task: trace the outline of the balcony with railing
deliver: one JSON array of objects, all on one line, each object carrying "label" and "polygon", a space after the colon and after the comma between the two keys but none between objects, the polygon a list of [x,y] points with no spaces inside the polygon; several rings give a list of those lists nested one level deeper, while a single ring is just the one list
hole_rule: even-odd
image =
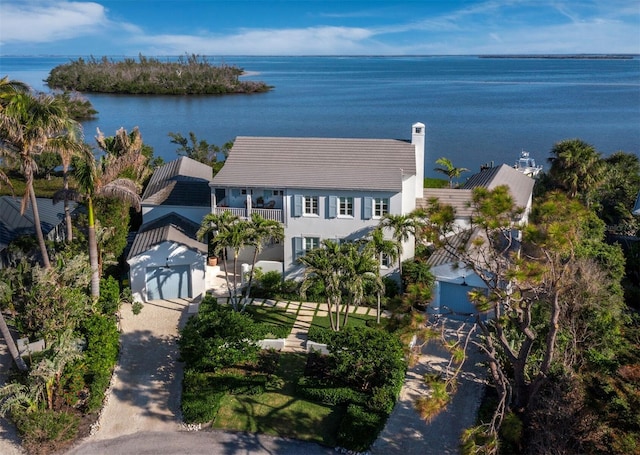
[{"label": "balcony with railing", "polygon": [[225,198],[213,207],[212,212],[216,214],[221,214],[226,211],[231,213],[236,216],[243,219],[247,219],[251,218],[252,214],[256,213],[266,219],[283,223],[284,219],[282,205],[282,198],[269,200],[267,203],[260,199],[254,201],[249,197],[245,198],[243,194],[243,198]]}]

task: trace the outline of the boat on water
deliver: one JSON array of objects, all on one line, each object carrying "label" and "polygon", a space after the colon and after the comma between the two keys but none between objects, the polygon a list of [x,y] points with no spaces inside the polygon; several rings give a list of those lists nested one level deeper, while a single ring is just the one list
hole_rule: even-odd
[{"label": "boat on water", "polygon": [[516,162],[514,166],[515,169],[532,178],[536,178],[542,170],[542,165],[536,165],[535,159],[530,156],[529,152],[522,150],[520,157]]}]

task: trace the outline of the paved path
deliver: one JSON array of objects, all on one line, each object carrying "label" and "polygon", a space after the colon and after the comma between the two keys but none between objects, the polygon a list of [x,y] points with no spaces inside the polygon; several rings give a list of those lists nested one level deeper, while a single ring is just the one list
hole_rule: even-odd
[{"label": "paved path", "polygon": [[[459,454],[459,438],[463,430],[474,425],[478,409],[482,398],[485,382],[484,369],[478,364],[484,358],[477,348],[469,344],[468,356],[463,366],[457,391],[449,405],[428,423],[421,419],[414,406],[416,399],[429,393],[429,388],[425,384],[423,378],[426,373],[441,372],[447,367],[450,356],[437,342],[433,341],[422,347],[419,363],[408,370],[405,382],[396,405],[383,430],[371,449],[371,453],[377,455],[446,455]],[[460,327],[460,323],[450,321],[447,325],[447,334],[451,337],[455,337],[454,328]],[[459,335],[464,336],[470,328],[469,324]]]}]

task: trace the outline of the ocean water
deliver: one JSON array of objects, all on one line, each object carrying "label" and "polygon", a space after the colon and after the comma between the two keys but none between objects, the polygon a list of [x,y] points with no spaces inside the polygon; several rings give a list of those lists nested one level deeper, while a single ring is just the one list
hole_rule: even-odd
[{"label": "ocean water", "polygon": [[[640,57],[624,60],[585,59],[497,59],[472,57],[240,57],[208,58],[211,63],[237,64],[248,72],[248,79],[262,80],[275,88],[264,94],[213,96],[165,96],[85,95],[99,112],[97,119],[83,124],[86,140],[92,143],[98,127],[107,135],[113,135],[117,129],[139,127],[145,142],[154,148],[155,154],[169,160],[176,158],[176,146],[170,143],[169,132],[187,134],[192,130],[198,138],[220,145],[239,136],[284,136],[357,137],[410,139],[411,124],[419,121],[427,125],[425,176],[440,176],[433,171],[436,158],[444,156],[452,160],[455,166],[478,170],[480,165],[488,162],[513,164],[522,149],[529,151],[539,164],[545,164],[554,143],[564,139],[579,138],[591,144],[604,156],[620,150],[640,155]],[[75,57],[0,57],[0,75],[27,82],[37,90],[48,90],[43,82],[52,68]]]}]

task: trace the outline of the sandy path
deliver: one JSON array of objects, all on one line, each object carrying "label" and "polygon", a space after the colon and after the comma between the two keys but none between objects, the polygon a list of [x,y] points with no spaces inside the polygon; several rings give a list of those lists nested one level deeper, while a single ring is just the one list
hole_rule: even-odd
[{"label": "sandy path", "polygon": [[182,374],[182,366],[177,360],[178,350],[176,342],[179,328],[184,322],[187,315],[188,302],[183,300],[156,301],[145,304],[139,315],[133,315],[129,306],[123,307],[121,325],[122,329],[120,361],[114,375],[113,385],[100,419],[98,430],[86,441],[111,439],[133,433],[153,431],[176,431],[180,429],[179,411]]},{"label": "sandy path", "polygon": [[[447,455],[459,453],[459,437],[463,430],[474,425],[484,388],[484,369],[476,363],[482,359],[482,355],[475,346],[469,345],[468,357],[463,366],[458,389],[452,400],[444,411],[439,414],[429,423],[422,420],[414,408],[415,401],[418,397],[427,395],[428,389],[423,380],[424,374],[445,369],[449,359],[448,353],[434,341],[423,347],[419,362],[407,372],[407,376],[398,401],[384,428],[372,448],[372,454],[381,455],[411,455],[415,454],[430,455]],[[454,323],[451,327],[459,325]]]}]

